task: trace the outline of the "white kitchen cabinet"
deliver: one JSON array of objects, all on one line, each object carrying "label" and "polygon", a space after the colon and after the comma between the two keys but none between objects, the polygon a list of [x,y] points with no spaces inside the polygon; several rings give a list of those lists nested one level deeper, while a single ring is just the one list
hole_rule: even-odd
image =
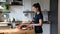
[{"label": "white kitchen cabinet", "polygon": [[50,24],[43,24],[42,29],[43,27],[43,34],[50,34]]}]

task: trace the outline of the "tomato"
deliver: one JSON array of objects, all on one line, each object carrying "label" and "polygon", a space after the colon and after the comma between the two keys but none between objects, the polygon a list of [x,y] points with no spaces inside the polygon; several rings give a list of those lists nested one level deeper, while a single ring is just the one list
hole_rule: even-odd
[{"label": "tomato", "polygon": [[22,29],[22,26],[18,26],[18,29]]}]

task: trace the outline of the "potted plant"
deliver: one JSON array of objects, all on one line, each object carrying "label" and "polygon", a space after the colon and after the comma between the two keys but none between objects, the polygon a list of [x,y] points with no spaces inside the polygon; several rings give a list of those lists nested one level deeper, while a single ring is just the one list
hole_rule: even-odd
[{"label": "potted plant", "polygon": [[6,4],[1,5],[3,6],[4,10],[9,10],[9,6],[10,5]]}]

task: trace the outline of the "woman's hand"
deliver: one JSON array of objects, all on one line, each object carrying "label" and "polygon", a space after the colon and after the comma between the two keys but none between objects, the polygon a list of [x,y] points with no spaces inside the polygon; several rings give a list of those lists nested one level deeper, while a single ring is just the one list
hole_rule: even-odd
[{"label": "woman's hand", "polygon": [[31,26],[33,26],[33,24],[28,25]]},{"label": "woman's hand", "polygon": [[28,25],[26,26],[28,27],[32,27],[34,25],[30,24]]}]

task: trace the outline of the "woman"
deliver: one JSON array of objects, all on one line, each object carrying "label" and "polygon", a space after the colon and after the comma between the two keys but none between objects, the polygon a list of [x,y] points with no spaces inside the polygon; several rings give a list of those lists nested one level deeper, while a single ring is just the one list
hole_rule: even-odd
[{"label": "woman", "polygon": [[34,24],[30,24],[29,26],[35,26],[35,33],[38,34],[42,34],[43,31],[42,30],[43,18],[43,16],[41,12],[40,4],[38,3],[34,3],[36,4],[33,4],[32,8],[35,13],[35,16],[33,22],[34,20]]}]

